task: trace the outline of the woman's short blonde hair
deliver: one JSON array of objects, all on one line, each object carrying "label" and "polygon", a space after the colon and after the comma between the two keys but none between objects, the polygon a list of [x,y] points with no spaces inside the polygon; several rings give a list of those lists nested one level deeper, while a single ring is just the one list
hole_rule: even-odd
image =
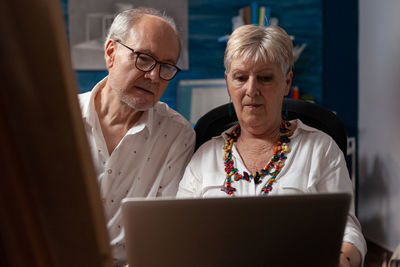
[{"label": "woman's short blonde hair", "polygon": [[275,63],[278,63],[281,67],[283,74],[288,73],[292,68],[294,59],[293,58],[293,45],[290,36],[280,26],[268,26],[268,27],[252,25],[245,25],[238,28],[231,34],[225,51],[224,64],[226,72],[229,73],[231,61],[236,58],[240,58],[247,61],[251,61],[255,62],[268,60]]}]

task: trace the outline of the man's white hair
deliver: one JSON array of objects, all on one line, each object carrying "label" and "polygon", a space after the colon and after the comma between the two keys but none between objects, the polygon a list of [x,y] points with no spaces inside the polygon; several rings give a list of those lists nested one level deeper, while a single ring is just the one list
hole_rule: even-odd
[{"label": "man's white hair", "polygon": [[129,33],[130,28],[144,15],[151,15],[162,18],[176,31],[178,37],[179,39],[179,33],[176,26],[174,19],[159,11],[153,8],[141,7],[128,10],[122,12],[116,16],[110,28],[107,36],[105,42],[105,46],[110,39],[122,41],[126,40]]}]

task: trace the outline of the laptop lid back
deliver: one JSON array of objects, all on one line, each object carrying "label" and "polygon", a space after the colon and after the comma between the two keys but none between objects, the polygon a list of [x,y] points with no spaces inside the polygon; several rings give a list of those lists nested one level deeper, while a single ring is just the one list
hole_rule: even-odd
[{"label": "laptop lid back", "polygon": [[122,212],[125,231],[129,267],[146,266],[260,266],[337,266],[351,195],[334,193],[336,194],[314,194],[259,197],[244,197],[226,198],[150,200],[136,199],[124,199],[122,206]]}]

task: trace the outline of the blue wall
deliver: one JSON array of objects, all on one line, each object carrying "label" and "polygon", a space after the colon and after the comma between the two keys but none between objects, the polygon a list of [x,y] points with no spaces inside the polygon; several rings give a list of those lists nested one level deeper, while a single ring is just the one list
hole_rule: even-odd
[{"label": "blue wall", "polygon": [[[348,136],[358,137],[358,37],[359,5],[358,1],[337,0],[335,1],[324,1],[323,6],[323,86],[323,100],[321,104],[329,109],[336,111],[337,116],[344,122]],[[356,215],[358,212],[358,180],[357,178],[355,187],[356,187],[355,199],[356,203]],[[356,152],[356,162],[358,162],[358,152]],[[356,164],[356,172],[358,176],[358,164]],[[358,139],[356,139],[356,147],[358,147]]]},{"label": "blue wall", "polygon": [[321,104],[329,109],[334,110],[340,119],[345,123],[348,136],[358,136],[358,37],[358,1],[337,0],[335,1],[324,1],[323,6],[323,89],[323,100]]}]

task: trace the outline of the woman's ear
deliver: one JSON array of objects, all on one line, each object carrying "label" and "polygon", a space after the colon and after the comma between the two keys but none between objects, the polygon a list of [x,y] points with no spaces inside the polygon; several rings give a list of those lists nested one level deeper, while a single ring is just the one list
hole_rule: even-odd
[{"label": "woman's ear", "polygon": [[231,98],[231,97],[228,86],[228,79],[227,81],[228,75],[226,71],[224,73],[224,77],[226,82],[227,92],[230,98]]},{"label": "woman's ear", "polygon": [[286,75],[286,80],[285,95],[286,96],[288,95],[291,87],[293,75],[293,72],[290,70]]},{"label": "woman's ear", "polygon": [[116,42],[113,40],[109,39],[106,44],[105,47],[105,60],[107,69],[109,69],[113,66],[116,49]]}]

